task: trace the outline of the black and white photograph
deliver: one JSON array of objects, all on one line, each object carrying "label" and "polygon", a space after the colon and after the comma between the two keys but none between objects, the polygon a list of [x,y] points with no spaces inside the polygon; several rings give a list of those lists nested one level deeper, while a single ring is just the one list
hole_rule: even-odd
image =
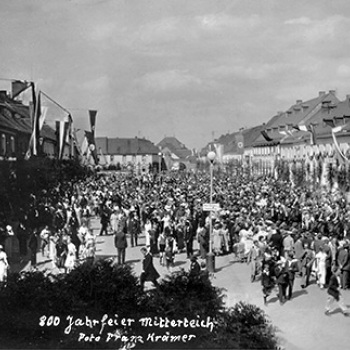
[{"label": "black and white photograph", "polygon": [[207,349],[322,350],[350,348],[350,304],[350,36],[350,1],[340,0],[0,0],[0,349]]}]

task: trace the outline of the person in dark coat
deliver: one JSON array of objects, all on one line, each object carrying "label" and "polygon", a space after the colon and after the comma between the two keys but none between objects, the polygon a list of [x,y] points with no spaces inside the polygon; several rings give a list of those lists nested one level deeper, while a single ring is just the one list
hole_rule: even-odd
[{"label": "person in dark coat", "polygon": [[130,215],[130,217],[128,221],[128,232],[130,236],[130,242],[132,247],[137,246],[138,244],[138,236],[141,232],[141,229],[140,224],[137,217],[134,213],[135,212],[131,212]]},{"label": "person in dark coat", "polygon": [[192,277],[198,277],[200,275],[201,269],[201,268],[197,260],[197,258],[196,256],[192,256],[191,259],[191,263],[189,272],[189,276]]},{"label": "person in dark coat", "polygon": [[191,257],[193,254],[193,247],[194,231],[192,226],[189,220],[187,220],[185,224],[185,237],[186,246],[187,258],[191,258]]},{"label": "person in dark coat", "polygon": [[[343,265],[344,267],[347,262],[348,256],[348,251],[345,247],[344,249],[345,242],[341,242],[338,252],[337,259],[337,266],[338,266],[340,270],[340,274],[341,288],[344,289],[344,285],[346,285],[346,283],[344,283],[344,280]],[[345,275],[346,277],[346,274]]]},{"label": "person in dark coat", "polygon": [[331,275],[328,287],[327,294],[328,292],[328,297],[325,309],[325,315],[329,316],[331,314],[332,308],[334,303],[338,304],[338,305],[342,312],[345,316],[350,316],[350,311],[345,304],[345,303],[339,290],[339,286],[338,277],[340,277],[340,269],[334,266],[333,270],[333,274]]},{"label": "person in dark coat", "polygon": [[342,286],[344,290],[347,289],[349,289],[350,285],[350,246],[347,242],[343,247],[346,252],[346,256],[344,260],[344,265],[343,263],[341,271],[342,273]]},{"label": "person in dark coat", "polygon": [[304,247],[304,253],[301,260],[302,270],[302,279],[301,286],[302,288],[306,288],[308,286],[310,282],[310,278],[312,269],[312,265],[315,259],[315,255],[313,251],[314,250],[311,250],[309,245],[306,244]]},{"label": "person in dark coat", "polygon": [[280,229],[277,229],[270,237],[268,242],[270,246],[277,249],[280,255],[281,256],[283,245],[283,237],[280,231]]},{"label": "person in dark coat", "polygon": [[30,236],[29,242],[28,245],[30,249],[31,253],[31,267],[34,268],[36,267],[37,261],[37,256],[38,242],[37,233],[36,229],[35,229]]},{"label": "person in dark coat", "polygon": [[272,271],[273,267],[273,265],[272,261],[265,261],[263,262],[262,271],[262,275],[261,279],[263,295],[264,300],[264,304],[267,305],[267,298],[271,293],[275,285],[275,281],[274,274]]},{"label": "person in dark coat", "polygon": [[115,247],[117,248],[118,260],[118,264],[125,264],[125,259],[127,244],[126,234],[125,229],[122,228],[123,226],[115,233],[114,239]]},{"label": "person in dark coat", "polygon": [[298,262],[298,260],[294,258],[294,256],[293,252],[289,252],[288,255],[288,257],[286,263],[286,268],[288,272],[288,280],[287,295],[287,299],[290,300],[291,300],[293,291],[294,282],[295,278],[295,274],[299,271]]},{"label": "person in dark coat", "polygon": [[285,302],[286,298],[286,292],[289,282],[289,275],[288,271],[287,264],[281,260],[279,260],[275,269],[276,280],[278,285],[279,292],[278,295],[279,301],[281,305]]},{"label": "person in dark coat", "polygon": [[108,236],[108,227],[110,220],[110,212],[107,206],[105,205],[101,207],[100,212],[100,219],[101,227],[100,234],[98,235],[102,236],[104,232],[106,236],[107,234]]},{"label": "person in dark coat", "polygon": [[141,286],[144,287],[144,283],[147,281],[151,281],[157,288],[158,284],[157,280],[160,276],[153,264],[153,258],[151,254],[147,249],[148,248],[141,248],[141,252],[143,253],[144,257],[142,264],[143,268],[143,272],[141,273],[140,280]]}]

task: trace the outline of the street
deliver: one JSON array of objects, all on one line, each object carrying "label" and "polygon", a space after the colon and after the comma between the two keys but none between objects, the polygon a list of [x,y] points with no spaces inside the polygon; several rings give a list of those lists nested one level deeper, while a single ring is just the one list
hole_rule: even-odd
[{"label": "street", "polygon": [[[327,297],[326,289],[322,290],[314,283],[304,290],[300,286],[300,279],[296,278],[292,300],[281,306],[277,297],[277,292],[273,292],[269,299],[268,306],[264,305],[261,285],[259,280],[253,283],[250,282],[250,267],[245,263],[235,262],[232,255],[223,256],[216,257],[216,271],[211,282],[216,286],[225,289],[227,307],[233,306],[240,301],[256,305],[265,311],[278,330],[277,334],[281,341],[281,345],[284,349],[291,350],[317,349],[321,350],[338,349],[345,349],[349,347],[350,337],[347,332],[350,326],[350,317],[345,317],[338,309],[328,317],[323,313]],[[130,247],[130,242],[128,237],[129,246],[126,251],[126,263],[132,265],[136,275],[140,275],[142,268],[142,254],[139,249],[145,244],[144,236],[140,235],[138,247]],[[108,236],[98,236],[97,241],[97,251],[95,256],[99,259],[109,257],[116,257],[113,235]],[[188,270],[190,263],[185,253],[176,254],[174,270],[183,269]],[[165,276],[168,272],[166,268],[160,265],[158,258],[154,258],[154,264],[161,276]],[[40,269],[50,268],[50,264],[38,252],[38,258]],[[92,220],[92,228],[95,234],[99,232],[99,220]],[[344,291],[343,295],[346,304],[350,307],[350,291]],[[151,287],[146,282],[146,288]],[[196,241],[193,248],[197,248]],[[25,269],[29,268],[28,264]]]}]

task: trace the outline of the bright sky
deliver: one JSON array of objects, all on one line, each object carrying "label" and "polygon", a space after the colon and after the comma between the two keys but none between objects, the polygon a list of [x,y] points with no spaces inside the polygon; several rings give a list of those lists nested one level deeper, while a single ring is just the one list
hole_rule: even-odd
[{"label": "bright sky", "polygon": [[[96,129],[97,136],[120,137],[145,137],[157,144],[164,136],[175,136],[190,148],[201,148],[215,136],[267,122],[278,111],[287,110],[297,99],[306,100],[316,97],[319,91],[336,90],[338,98],[343,99],[350,89],[350,1],[343,0],[165,0],[0,0],[0,27],[1,33],[0,78],[33,80],[37,86],[71,112],[77,128],[89,129],[88,109],[98,109]],[[0,80],[0,88],[7,89],[10,83]]]}]

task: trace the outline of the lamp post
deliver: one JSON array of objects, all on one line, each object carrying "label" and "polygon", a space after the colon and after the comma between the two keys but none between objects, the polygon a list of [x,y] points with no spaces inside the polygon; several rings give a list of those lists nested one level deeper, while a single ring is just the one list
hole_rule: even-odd
[{"label": "lamp post", "polygon": [[[215,272],[215,256],[212,251],[212,210],[211,208],[209,216],[210,215],[209,220],[210,218],[209,227],[209,252],[207,255],[207,266],[208,272]],[[213,201],[213,167],[214,161],[216,157],[216,153],[212,151],[210,151],[207,155],[207,157],[210,162],[210,204],[212,207]]]},{"label": "lamp post", "polygon": [[161,172],[161,168],[162,154],[161,152],[158,153],[159,159],[159,175]]}]

